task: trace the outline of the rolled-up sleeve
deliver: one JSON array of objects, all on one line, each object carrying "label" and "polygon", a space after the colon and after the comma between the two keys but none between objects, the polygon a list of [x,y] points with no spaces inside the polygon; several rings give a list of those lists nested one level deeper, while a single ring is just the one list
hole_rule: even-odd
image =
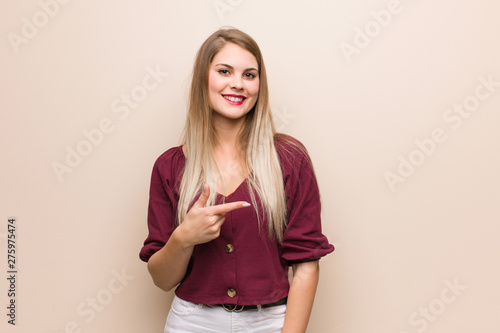
[{"label": "rolled-up sleeve", "polygon": [[317,260],[326,255],[334,251],[334,246],[330,244],[326,236],[322,234],[321,217],[321,206],[319,190],[311,161],[305,148],[298,141],[295,147],[287,149],[287,155],[282,157],[282,163],[286,164],[282,169],[284,173],[285,185],[285,191],[287,202],[287,226],[285,230],[282,246],[282,259],[286,265],[291,265],[297,263]]},{"label": "rolled-up sleeve", "polygon": [[147,262],[151,256],[165,245],[175,228],[175,218],[177,206],[177,199],[173,190],[175,179],[175,174],[172,170],[172,163],[175,163],[175,150],[169,150],[157,159],[154,165],[151,178],[150,191],[147,220],[149,233],[140,252],[139,256],[141,260]]}]

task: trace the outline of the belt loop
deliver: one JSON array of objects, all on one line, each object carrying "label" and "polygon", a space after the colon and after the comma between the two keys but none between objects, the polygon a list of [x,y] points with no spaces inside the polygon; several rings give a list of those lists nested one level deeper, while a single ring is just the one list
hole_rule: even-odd
[{"label": "belt loop", "polygon": [[257,305],[257,308],[259,313],[262,312],[262,307],[259,303],[259,305]]}]

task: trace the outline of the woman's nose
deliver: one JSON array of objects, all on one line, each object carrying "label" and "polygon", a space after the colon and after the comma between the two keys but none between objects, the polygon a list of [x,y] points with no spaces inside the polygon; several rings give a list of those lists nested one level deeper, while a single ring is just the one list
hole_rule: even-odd
[{"label": "woman's nose", "polygon": [[231,88],[235,89],[240,90],[243,88],[243,84],[242,79],[240,76],[236,75],[235,74],[232,78],[231,82],[230,84]]}]

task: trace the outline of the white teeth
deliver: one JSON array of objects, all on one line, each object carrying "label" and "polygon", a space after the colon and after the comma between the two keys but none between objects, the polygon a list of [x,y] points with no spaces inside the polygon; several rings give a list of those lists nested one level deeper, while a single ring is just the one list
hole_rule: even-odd
[{"label": "white teeth", "polygon": [[223,95],[224,98],[230,101],[235,102],[239,102],[243,101],[243,98],[241,97],[236,97]]}]

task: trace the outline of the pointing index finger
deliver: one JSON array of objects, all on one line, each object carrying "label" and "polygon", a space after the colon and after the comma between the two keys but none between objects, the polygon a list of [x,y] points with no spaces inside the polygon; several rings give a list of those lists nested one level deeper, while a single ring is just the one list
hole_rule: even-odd
[{"label": "pointing index finger", "polygon": [[217,205],[212,206],[210,211],[214,214],[224,214],[234,210],[242,208],[251,206],[251,204],[247,202],[243,201],[237,201],[239,202],[234,202]]}]

